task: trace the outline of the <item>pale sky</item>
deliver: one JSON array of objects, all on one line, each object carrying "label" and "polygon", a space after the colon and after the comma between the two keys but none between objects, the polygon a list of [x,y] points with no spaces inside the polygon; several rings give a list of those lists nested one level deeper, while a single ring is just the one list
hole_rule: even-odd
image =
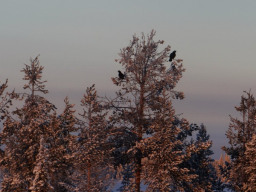
[{"label": "pale sky", "polygon": [[177,88],[183,91],[186,97],[183,101],[174,102],[177,113],[183,113],[183,117],[187,118],[192,123],[204,123],[208,130],[214,143],[215,158],[219,157],[221,152],[220,147],[226,144],[225,132],[229,123],[229,114],[240,115],[235,113],[234,106],[240,104],[240,98],[244,90],[251,90],[255,94],[256,70],[256,24],[256,1],[250,0],[217,0],[213,1],[201,0],[115,0],[46,0],[42,1],[28,0],[0,0],[0,82],[9,79],[9,88],[21,90],[24,83],[22,79],[23,75],[20,71],[25,63],[29,63],[29,58],[40,54],[40,62],[45,67],[44,78],[48,81],[47,87],[51,93],[46,97],[60,108],[64,107],[62,100],[68,95],[72,103],[78,104],[86,87],[94,83],[100,94],[110,95],[115,88],[110,79],[113,76],[117,75],[117,71],[121,67],[113,61],[118,57],[119,50],[129,44],[133,34],[149,33],[154,28],[157,33],[156,40],[164,40],[166,46],[171,45],[172,49],[177,51],[177,58],[183,59],[186,71]]}]

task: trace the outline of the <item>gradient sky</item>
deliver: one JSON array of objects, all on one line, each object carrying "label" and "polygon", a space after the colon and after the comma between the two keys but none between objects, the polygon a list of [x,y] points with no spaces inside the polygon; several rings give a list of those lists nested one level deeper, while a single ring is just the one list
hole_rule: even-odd
[{"label": "gradient sky", "polygon": [[156,40],[160,39],[177,51],[177,58],[183,59],[186,71],[177,88],[184,91],[186,98],[182,101],[175,101],[174,105],[177,113],[183,113],[183,117],[187,118],[192,123],[204,123],[208,130],[214,143],[213,148],[215,153],[214,157],[219,158],[221,152],[220,147],[227,143],[225,135],[229,122],[229,114],[240,116],[234,111],[234,106],[239,104],[243,91],[251,89],[255,94],[256,70],[256,1],[250,0],[217,0],[213,1],[201,0],[128,0],[46,0],[42,1],[28,0],[1,0],[0,13],[0,82],[9,79],[9,88],[20,90],[24,83],[21,79],[23,75],[20,71],[25,63],[29,63],[29,58],[40,54],[40,62],[45,67],[44,78],[48,80],[47,87],[51,93],[46,97],[62,109],[64,96],[69,96],[72,103],[78,105],[85,88],[95,83],[100,94],[110,95],[115,88],[109,78],[117,75],[117,70],[121,67],[113,61],[118,57],[119,50],[127,45],[134,34],[148,33],[154,28],[157,33]]}]

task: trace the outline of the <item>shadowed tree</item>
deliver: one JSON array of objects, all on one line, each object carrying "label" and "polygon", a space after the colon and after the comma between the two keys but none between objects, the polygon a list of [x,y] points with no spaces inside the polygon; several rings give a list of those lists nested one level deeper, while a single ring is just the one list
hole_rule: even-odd
[{"label": "shadowed tree", "polygon": [[[199,150],[192,152],[190,158],[185,161],[183,165],[187,168],[189,169],[189,174],[196,175],[198,176],[193,179],[192,180],[192,189],[196,186],[203,188],[205,192],[212,192],[218,190],[220,184],[222,183],[218,183],[217,173],[213,164],[214,160],[210,156],[213,155],[213,151],[211,149],[212,145],[212,141],[209,141],[210,137],[207,133],[205,126],[202,123],[202,125],[198,127],[198,126],[194,124],[190,126],[194,126],[195,130],[197,131],[196,140],[192,138],[190,142],[192,144]],[[186,192],[192,191],[191,186],[187,186],[185,191],[188,191]]]}]

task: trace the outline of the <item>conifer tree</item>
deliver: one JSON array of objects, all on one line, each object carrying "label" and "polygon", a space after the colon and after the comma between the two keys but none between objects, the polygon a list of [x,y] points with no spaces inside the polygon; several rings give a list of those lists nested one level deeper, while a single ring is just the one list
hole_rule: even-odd
[{"label": "conifer tree", "polygon": [[107,163],[108,162],[106,157],[108,150],[106,143],[107,135],[107,124],[106,117],[107,113],[104,108],[102,101],[98,98],[97,92],[94,85],[87,88],[85,93],[81,101],[81,105],[83,108],[83,112],[81,115],[83,118],[83,124],[81,127],[81,131],[78,137],[77,162],[77,166],[79,170],[86,178],[84,187],[82,185],[80,191],[107,191],[108,186],[110,185],[109,181],[109,177]]},{"label": "conifer tree", "polygon": [[74,105],[70,104],[67,96],[64,101],[65,103],[65,107],[63,113],[57,117],[54,114],[50,125],[52,128],[52,135],[49,141],[50,146],[49,150],[50,154],[49,158],[51,171],[52,183],[55,191],[63,192],[68,191],[67,186],[73,186],[73,182],[71,176],[71,175],[75,168],[74,163],[75,158],[74,155],[76,140],[76,136],[73,134],[77,131],[76,124],[75,110],[73,109]]},{"label": "conifer tree", "polygon": [[[198,175],[192,181],[192,187],[198,186],[199,187],[203,188],[205,192],[210,192],[218,190],[222,184],[221,183],[217,176],[217,173],[213,164],[214,160],[210,156],[214,153],[211,149],[212,145],[212,141],[209,140],[210,136],[207,134],[207,130],[203,124],[198,127],[197,125],[196,129],[198,132],[196,136],[196,140],[195,141],[192,137],[191,142],[191,144],[194,144],[196,148],[201,150],[192,153],[190,158],[186,161],[184,165],[190,170],[188,174]],[[191,191],[190,187],[187,187],[186,191]]]},{"label": "conifer tree", "polygon": [[[161,104],[157,111],[155,111],[155,116],[153,121],[151,125],[152,132],[152,136],[145,138],[143,143],[144,147],[144,154],[148,154],[146,158],[144,158],[145,176],[143,179],[148,186],[147,191],[182,191],[186,189],[184,184],[185,182],[188,186],[196,176],[196,174],[189,174],[189,169],[186,167],[180,165],[191,156],[191,152],[198,151],[202,146],[188,145],[184,145],[183,140],[179,137],[182,130],[185,131],[190,129],[189,122],[185,119],[178,119],[175,114],[170,97],[164,90],[162,96],[158,98],[159,105]],[[191,186],[192,191],[199,191],[201,187]]]},{"label": "conifer tree", "polygon": [[6,95],[5,91],[7,87],[8,80],[6,80],[6,82],[0,85],[0,116],[1,114],[0,119],[0,123],[3,120],[6,114],[7,112],[8,114],[7,108],[9,108],[8,103],[12,101],[7,98],[7,93]]},{"label": "conifer tree", "polygon": [[[171,62],[170,68],[164,64],[168,59],[170,45],[159,52],[159,48],[165,41],[154,41],[155,32],[153,29],[147,37],[143,33],[140,39],[135,34],[129,45],[121,50],[120,54],[120,59],[115,60],[124,68],[121,70],[124,74],[123,78],[117,77],[112,78],[113,83],[121,88],[116,93],[116,99],[109,100],[109,104],[113,111],[111,118],[113,127],[118,130],[115,139],[115,148],[113,152],[116,162],[116,167],[119,164],[130,164],[133,170],[134,179],[132,183],[132,191],[140,192],[140,185],[143,180],[146,170],[150,170],[150,166],[145,163],[144,159],[148,158],[157,162],[157,157],[152,154],[157,155],[157,150],[161,149],[161,155],[167,158],[169,152],[173,152],[170,154],[176,153],[169,170],[172,170],[171,166],[173,166],[173,172],[178,172],[175,168],[181,162],[183,158],[181,150],[176,150],[175,145],[179,143],[175,138],[180,130],[176,127],[171,126],[174,120],[170,99],[183,99],[183,93],[175,90],[174,88],[182,76],[184,69],[181,62],[183,60],[175,59]],[[146,144],[153,135],[152,142],[160,142],[158,146],[152,152],[146,150]],[[169,179],[170,175],[167,180],[162,182],[167,186],[175,183]],[[157,117],[161,117],[162,110],[168,110],[169,114],[162,115],[160,122]],[[163,141],[169,142],[168,149],[164,149]],[[168,98],[162,103],[163,91]],[[187,148],[187,152],[184,148],[184,153],[189,153],[192,148]],[[182,170],[180,175],[185,175],[186,170]],[[156,179],[160,180],[160,171]],[[160,123],[165,123],[163,130]],[[184,119],[182,124],[188,126]],[[160,136],[164,141],[158,140]],[[148,174],[153,176],[153,173],[147,172]],[[190,180],[184,176],[184,180]],[[170,121],[164,120],[168,117]],[[168,101],[168,106],[164,105]],[[168,159],[164,159],[167,164]],[[158,134],[159,137],[153,136]],[[181,153],[181,157],[177,156]],[[152,167],[151,171],[155,170]],[[167,134],[165,139],[165,134]]]},{"label": "conifer tree", "polygon": [[251,141],[249,141],[246,145],[245,158],[246,162],[245,167],[245,174],[246,174],[248,179],[243,185],[243,191],[246,192],[255,192],[256,190],[256,147],[256,135],[255,133],[252,137]]},{"label": "conifer tree", "polygon": [[29,81],[24,87],[24,89],[29,89],[30,93],[23,94],[26,96],[24,104],[22,107],[14,111],[13,114],[17,116],[13,118],[9,115],[4,123],[3,132],[1,133],[2,143],[5,145],[4,156],[1,160],[1,164],[5,168],[5,173],[1,191],[4,192],[15,191],[19,192],[28,191],[33,184],[35,176],[33,171],[36,165],[37,156],[39,152],[41,137],[47,138],[50,134],[51,131],[49,125],[51,111],[54,111],[54,105],[52,104],[43,97],[37,94],[38,93],[46,94],[48,92],[45,88],[45,81],[41,81],[43,68],[39,63],[38,56],[34,59],[31,59],[30,65],[25,65],[22,71],[25,73],[24,80]]},{"label": "conifer tree", "polygon": [[131,166],[128,164],[129,165],[124,165],[122,173],[121,173],[123,176],[120,188],[119,187],[118,191],[123,192],[131,190],[131,180],[133,179],[133,175]]},{"label": "conifer tree", "polygon": [[241,114],[242,118],[241,119],[237,118],[230,117],[230,123],[228,131],[227,130],[226,135],[229,141],[229,147],[223,147],[224,151],[229,155],[230,155],[231,159],[230,167],[227,167],[228,173],[228,180],[231,187],[234,191],[243,191],[243,184],[248,181],[248,177],[245,170],[245,166],[247,162],[245,158],[245,152],[247,143],[251,141],[253,136],[256,132],[256,124],[255,120],[256,116],[256,104],[254,96],[250,92],[246,92],[241,98],[240,106],[234,108]]},{"label": "conifer tree", "polygon": [[8,79],[6,79],[5,83],[0,84],[0,123],[8,116],[10,112],[9,110],[10,106],[12,106],[14,98],[15,99],[22,99],[22,95],[17,94],[14,90],[11,92],[6,92],[6,90],[8,86]]},{"label": "conifer tree", "polygon": [[43,137],[40,139],[40,143],[39,152],[37,155],[36,160],[36,166],[35,166],[33,171],[34,175],[34,178],[32,182],[32,186],[29,188],[31,191],[32,192],[51,192],[55,191],[52,189],[54,189],[50,182],[49,165],[48,158],[49,160],[49,154],[48,150],[46,146],[44,146],[45,144]]}]

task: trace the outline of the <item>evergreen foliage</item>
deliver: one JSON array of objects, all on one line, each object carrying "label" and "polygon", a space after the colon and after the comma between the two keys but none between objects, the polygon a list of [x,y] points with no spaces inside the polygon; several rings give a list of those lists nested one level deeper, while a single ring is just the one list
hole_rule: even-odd
[{"label": "evergreen foliage", "polygon": [[[49,92],[45,86],[46,81],[42,80],[43,68],[40,64],[38,56],[33,59],[20,71],[24,73],[24,93],[7,92],[7,80],[0,85],[0,122],[3,127],[0,134],[0,164],[3,175],[3,180],[1,184],[1,192],[54,192],[111,191],[116,182],[121,183],[118,191],[128,191],[141,192],[141,185],[145,184],[146,191],[151,192],[166,191],[175,192],[179,191],[190,192],[218,192],[226,190],[226,186],[235,191],[242,191],[251,192],[256,191],[255,182],[256,112],[256,104],[253,96],[249,91],[242,96],[240,106],[235,108],[241,115],[242,119],[230,117],[230,125],[226,135],[229,141],[229,146],[223,148],[231,159],[215,161],[211,158],[212,152],[212,143],[204,125],[190,124],[188,120],[177,115],[173,107],[173,99],[184,99],[184,93],[175,89],[185,70],[181,59],[177,59],[176,55],[168,63],[171,47],[167,46],[161,49],[164,41],[154,41],[156,33],[153,29],[148,35],[143,34],[139,37],[134,35],[128,46],[121,49],[118,61],[121,66],[118,76],[111,79],[118,89],[113,99],[99,97],[94,85],[86,89],[81,101],[83,112],[77,117],[74,107],[66,96],[64,101],[65,105],[64,111],[58,115],[55,106],[43,96]],[[19,100],[21,104],[15,109],[11,108],[14,99]]]},{"label": "evergreen foliage", "polygon": [[245,92],[245,95],[241,96],[241,101],[239,106],[234,108],[241,114],[242,118],[241,119],[230,117],[230,125],[226,135],[229,141],[229,147],[223,147],[224,151],[231,157],[231,162],[227,168],[228,169],[227,173],[228,181],[231,189],[235,191],[243,191],[243,184],[248,182],[248,176],[246,172],[246,165],[248,160],[245,157],[246,145],[252,140],[252,136],[256,133],[256,120],[255,122],[256,114],[256,104],[254,96],[249,92]]},{"label": "evergreen foliage", "polygon": [[247,176],[248,180],[244,183],[243,184],[243,190],[246,192],[252,192],[256,191],[256,147],[256,135],[255,133],[252,137],[252,140],[247,143],[246,146],[245,156],[246,162],[245,169],[245,173]]},{"label": "evergreen foliage", "polygon": [[83,113],[79,115],[81,115],[84,121],[82,123],[81,128],[80,126],[81,131],[78,137],[78,146],[76,154],[77,162],[77,167],[79,168],[79,172],[86,177],[84,184],[81,187],[83,191],[106,191],[110,185],[110,173],[108,172],[110,169],[108,166],[108,158],[110,150],[107,144],[108,128],[106,118],[107,113],[104,108],[103,103],[99,98],[95,89],[94,85],[91,86],[87,88],[85,93],[81,101],[81,105],[83,108]]},{"label": "evergreen foliage", "polygon": [[[148,191],[164,191],[183,190],[183,186],[179,183],[189,183],[196,175],[188,175],[189,169],[178,166],[191,155],[192,151],[197,151],[194,145],[185,145],[186,135],[189,130],[189,122],[185,119],[178,120],[172,107],[172,99],[181,99],[184,97],[182,92],[175,90],[176,85],[182,76],[184,69],[180,59],[174,59],[169,68],[164,64],[168,59],[170,45],[159,52],[159,48],[165,41],[154,41],[155,32],[154,30],[147,36],[143,35],[139,38],[135,34],[129,45],[121,50],[120,54],[120,59],[116,60],[123,68],[125,75],[124,79],[113,77],[112,82],[121,88],[116,93],[116,98],[109,101],[109,105],[113,111],[111,118],[112,124],[118,132],[114,138],[116,144],[113,154],[116,161],[116,166],[121,165],[124,167],[128,165],[132,168],[133,176],[133,181],[129,183],[132,191],[140,192],[140,183],[145,182],[148,186]],[[195,187],[194,191],[198,190]]]}]

